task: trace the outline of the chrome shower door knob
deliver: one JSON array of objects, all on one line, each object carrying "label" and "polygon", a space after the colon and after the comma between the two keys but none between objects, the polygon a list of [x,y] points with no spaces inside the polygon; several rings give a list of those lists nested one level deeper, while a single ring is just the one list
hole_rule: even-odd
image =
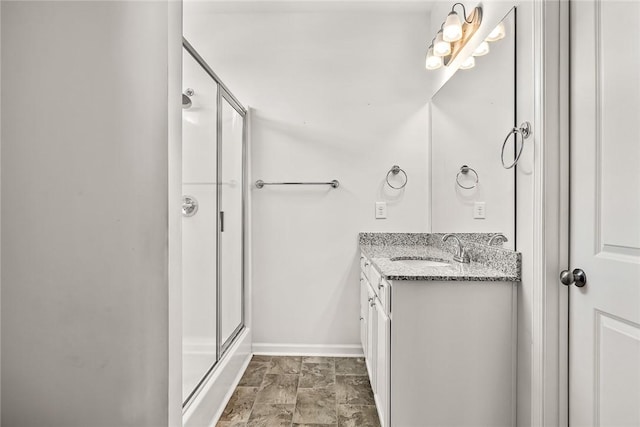
[{"label": "chrome shower door knob", "polygon": [[183,198],[182,209],[182,213],[184,217],[192,217],[197,213],[199,205],[197,199],[192,196],[185,195]]},{"label": "chrome shower door knob", "polygon": [[587,281],[586,274],[582,269],[577,268],[572,271],[567,270],[563,270],[560,274],[560,282],[566,286],[570,286],[571,284],[575,284],[575,286],[580,288],[585,286]]}]

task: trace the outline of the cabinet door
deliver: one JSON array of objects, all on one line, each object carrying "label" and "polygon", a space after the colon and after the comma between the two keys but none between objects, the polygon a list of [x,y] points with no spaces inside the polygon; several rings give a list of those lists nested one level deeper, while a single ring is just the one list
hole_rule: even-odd
[{"label": "cabinet door", "polygon": [[367,340],[368,318],[369,303],[368,302],[368,290],[369,286],[365,277],[363,273],[361,273],[360,282],[360,338],[363,350],[366,358],[367,350]]},{"label": "cabinet door", "polygon": [[379,300],[376,300],[376,327],[377,331],[376,336],[376,385],[375,394],[376,402],[380,418],[381,427],[385,427],[389,426],[389,401],[390,383],[389,379],[390,367],[390,319],[385,313],[384,308]]},{"label": "cabinet door", "polygon": [[367,341],[366,362],[370,380],[373,391],[375,392],[376,378],[375,380],[376,370],[375,366],[376,362],[375,358],[376,352],[376,343],[377,339],[376,330],[376,323],[377,317],[375,307],[375,295],[369,286],[368,292],[367,335]]}]

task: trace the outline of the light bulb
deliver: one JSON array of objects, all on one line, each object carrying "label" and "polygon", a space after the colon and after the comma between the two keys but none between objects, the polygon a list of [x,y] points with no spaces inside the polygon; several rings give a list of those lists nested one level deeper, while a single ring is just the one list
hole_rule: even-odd
[{"label": "light bulb", "polygon": [[484,41],[480,43],[480,45],[473,51],[472,55],[475,56],[483,56],[489,53],[489,44],[485,41]]},{"label": "light bulb", "polygon": [[475,59],[473,56],[469,56],[468,58],[463,61],[459,68],[465,70],[473,68],[475,65]]},{"label": "light bulb", "polygon": [[428,50],[426,58],[426,69],[431,70],[435,70],[439,68],[443,65],[443,62],[442,57],[434,55],[433,48],[434,47],[430,47]]},{"label": "light bulb", "polygon": [[445,23],[443,27],[443,40],[447,42],[454,42],[460,40],[462,37],[462,25],[460,19],[455,11],[451,11],[448,15],[446,19]]},{"label": "light bulb", "polygon": [[485,40],[489,42],[493,42],[501,39],[505,37],[506,33],[505,28],[503,23],[502,22],[497,25],[487,37]]},{"label": "light bulb", "polygon": [[443,33],[441,29],[437,35],[433,46],[434,54],[438,56],[448,56],[451,52],[451,48],[450,43],[443,40]]}]

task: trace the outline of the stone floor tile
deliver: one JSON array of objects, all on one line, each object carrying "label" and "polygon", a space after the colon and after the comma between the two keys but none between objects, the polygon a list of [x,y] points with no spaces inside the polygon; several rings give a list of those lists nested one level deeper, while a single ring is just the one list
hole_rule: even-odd
[{"label": "stone floor tile", "polygon": [[291,404],[255,404],[247,425],[247,427],[287,427],[291,426],[294,408],[295,405]]},{"label": "stone floor tile", "polygon": [[246,422],[249,418],[251,411],[259,389],[258,387],[237,387],[230,399],[219,421],[232,422]]},{"label": "stone floor tile", "polygon": [[297,399],[293,418],[293,422],[307,424],[337,424],[337,415],[336,396],[334,387],[328,387],[317,389],[298,389]]},{"label": "stone floor tile", "polygon": [[295,404],[296,400],[296,393],[298,385],[299,375],[284,375],[266,374],[261,388],[258,392],[256,398],[256,403],[285,404]]},{"label": "stone floor tile", "polygon": [[336,375],[336,387],[337,403],[340,404],[365,405],[375,405],[373,393],[367,376],[345,375],[347,376]]},{"label": "stone floor tile", "polygon": [[358,357],[344,357],[342,358],[335,358],[336,375],[360,375],[367,376],[367,371],[366,366],[364,358]]}]

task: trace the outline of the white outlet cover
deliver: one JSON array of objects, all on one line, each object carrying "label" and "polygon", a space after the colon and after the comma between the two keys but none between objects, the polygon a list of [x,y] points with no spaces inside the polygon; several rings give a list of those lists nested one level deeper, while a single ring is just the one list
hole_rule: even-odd
[{"label": "white outlet cover", "polygon": [[476,202],[474,203],[473,214],[473,218],[476,219],[485,219],[486,217],[486,209],[485,202]]},{"label": "white outlet cover", "polygon": [[387,217],[387,203],[385,202],[376,202],[375,205],[375,218],[378,219],[386,219]]}]

